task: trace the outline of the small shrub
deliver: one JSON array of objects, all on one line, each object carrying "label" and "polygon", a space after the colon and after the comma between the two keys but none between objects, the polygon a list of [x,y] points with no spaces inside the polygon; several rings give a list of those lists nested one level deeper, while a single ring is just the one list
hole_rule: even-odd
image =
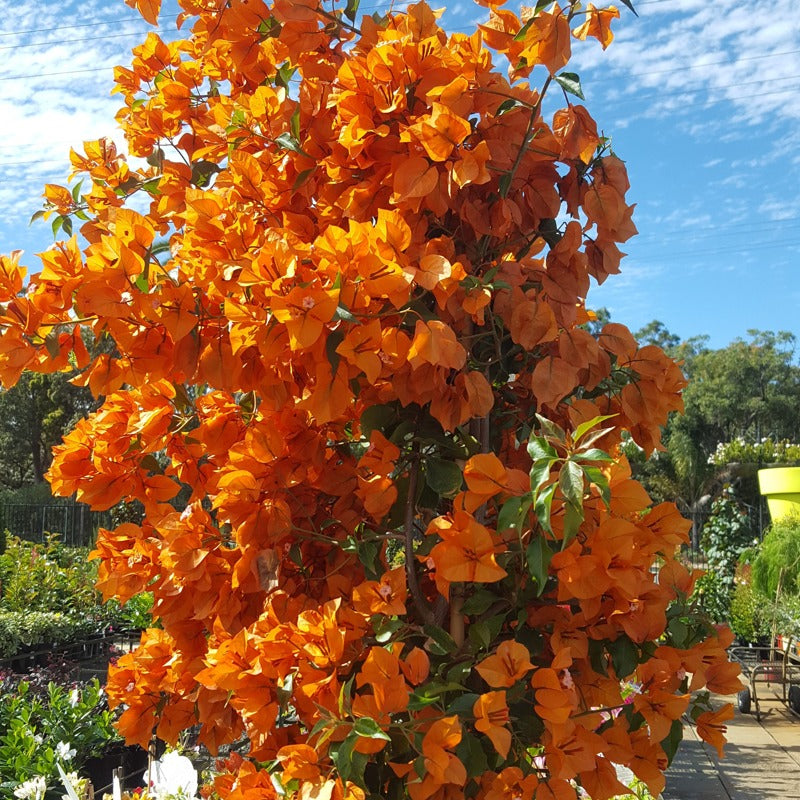
[{"label": "small shrub", "polygon": [[781,595],[777,602],[770,609],[770,622],[774,619],[775,631],[786,636],[796,638],[800,638],[800,595],[789,596],[787,595]]},{"label": "small shrub", "polygon": [[34,689],[28,681],[8,676],[0,679],[0,797],[12,797],[14,789],[24,782],[37,778],[44,779],[48,791],[45,797],[59,798],[63,793],[57,768],[59,762],[69,771],[77,770],[91,757],[99,755],[120,738],[113,727],[113,714],[109,711],[105,693],[96,679],[81,685],[63,686],[53,682],[48,683],[44,691]]},{"label": "small shrub", "polygon": [[730,627],[740,640],[750,642],[757,642],[763,637],[769,634],[771,620],[770,605],[763,596],[754,591],[751,580],[738,580],[731,601],[729,620]]},{"label": "small shrub", "polygon": [[52,494],[49,483],[45,482],[27,484],[16,489],[0,488],[0,505],[33,505],[35,506],[60,504],[65,502],[62,498],[55,498]]},{"label": "small shrub", "polygon": [[726,486],[720,496],[713,502],[709,519],[703,528],[702,542],[708,561],[709,568],[719,576],[732,592],[734,583],[734,574],[742,553],[754,544],[754,535],[747,512],[743,505],[737,501],[730,486]]},{"label": "small shrub", "polygon": [[93,607],[100,605],[100,596],[94,587],[97,571],[96,565],[87,561],[88,551],[84,548],[68,547],[60,543],[56,535],[50,535],[43,544],[36,544],[12,537],[4,554],[0,556],[0,608],[9,611],[47,611],[51,610],[84,612]]},{"label": "small shrub", "polygon": [[122,604],[112,598],[107,604],[110,618],[115,626],[120,629],[137,631],[155,626],[152,618],[153,596],[151,592],[142,592],[131,597],[126,603]]},{"label": "small shrub", "polygon": [[8,658],[21,653],[43,647],[64,645],[102,631],[106,625],[106,619],[73,613],[69,614],[55,611],[0,611],[0,658]]},{"label": "small shrub", "polygon": [[710,570],[697,580],[692,597],[698,606],[715,622],[726,622],[730,613],[731,593],[730,588],[726,580],[716,572]]},{"label": "small shrub", "polygon": [[767,597],[773,599],[777,597],[779,586],[781,595],[795,596],[800,594],[800,516],[791,516],[773,522],[764,538],[759,552],[752,565],[753,584],[756,590]]}]

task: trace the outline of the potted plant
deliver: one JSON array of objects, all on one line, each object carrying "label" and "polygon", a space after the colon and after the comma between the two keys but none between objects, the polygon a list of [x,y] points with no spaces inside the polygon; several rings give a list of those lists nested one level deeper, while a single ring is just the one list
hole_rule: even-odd
[{"label": "potted plant", "polygon": [[771,518],[774,521],[800,511],[800,467],[775,467],[759,470],[758,475],[761,494],[766,497]]}]

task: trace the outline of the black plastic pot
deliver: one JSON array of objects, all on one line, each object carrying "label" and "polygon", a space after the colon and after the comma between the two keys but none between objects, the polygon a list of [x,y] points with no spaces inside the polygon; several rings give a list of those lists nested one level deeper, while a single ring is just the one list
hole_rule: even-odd
[{"label": "black plastic pot", "polygon": [[123,789],[133,789],[144,785],[143,774],[147,767],[148,759],[147,752],[137,745],[129,746],[118,744],[111,747],[103,755],[87,759],[81,772],[87,776],[91,782],[94,789],[95,797],[101,797],[106,793],[110,794],[111,790],[114,770],[120,768],[120,781]]}]

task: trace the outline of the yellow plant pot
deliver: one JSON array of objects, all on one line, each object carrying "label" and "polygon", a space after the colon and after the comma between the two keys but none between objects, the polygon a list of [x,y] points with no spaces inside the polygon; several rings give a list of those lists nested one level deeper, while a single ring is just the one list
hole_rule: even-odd
[{"label": "yellow plant pot", "polygon": [[771,519],[775,521],[787,516],[800,514],[800,467],[780,467],[759,470],[758,475],[761,494],[766,497]]}]

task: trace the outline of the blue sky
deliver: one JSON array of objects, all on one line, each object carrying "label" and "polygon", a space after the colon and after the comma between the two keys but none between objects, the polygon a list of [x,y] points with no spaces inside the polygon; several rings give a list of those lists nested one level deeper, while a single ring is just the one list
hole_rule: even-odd
[{"label": "blue sky", "polygon": [[[636,18],[618,1],[621,15],[615,26],[616,40],[604,53],[594,40],[576,46],[572,70],[580,73],[588,107],[628,168],[639,236],[626,243],[621,273],[589,292],[590,307],[608,306],[614,319],[636,329],[657,318],[682,338],[707,334],[713,347],[721,347],[752,329],[790,331],[800,336],[798,256],[800,243],[800,19],[791,0],[639,0]],[[106,134],[123,143],[113,119],[118,102],[110,93],[113,64],[129,62],[130,50],[149,29],[121,0],[0,0],[0,252],[25,249],[25,264],[36,269],[34,256],[54,240],[46,223],[27,224],[40,206],[43,183],[63,183],[69,168],[68,147]],[[486,15],[476,4],[451,2],[445,16],[449,28],[464,30]],[[162,15],[163,34],[174,28],[175,0],[165,0]],[[388,4],[365,0],[361,9],[369,13]]]}]

